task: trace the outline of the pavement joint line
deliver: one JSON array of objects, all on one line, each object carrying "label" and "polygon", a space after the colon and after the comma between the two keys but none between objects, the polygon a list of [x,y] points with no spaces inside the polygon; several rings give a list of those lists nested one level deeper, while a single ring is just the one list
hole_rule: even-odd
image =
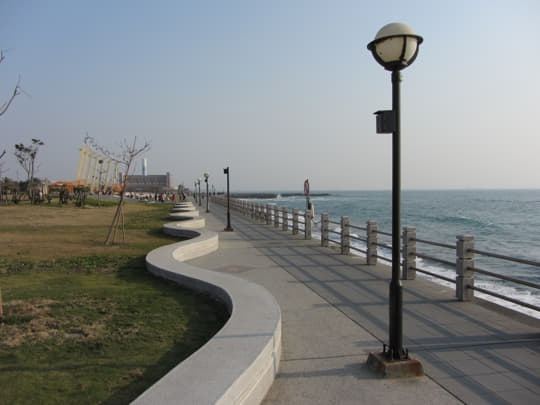
[{"label": "pavement joint line", "polygon": [[413,347],[415,352],[425,352],[444,349],[447,350],[469,348],[483,347],[492,346],[499,346],[512,345],[522,343],[529,343],[540,342],[540,337],[538,338],[525,339],[521,339],[502,341],[493,341],[481,343],[466,343],[450,345],[448,344],[444,344],[431,346],[427,346],[408,344],[409,348]]},{"label": "pavement joint line", "polygon": [[362,353],[352,354],[337,355],[327,356],[315,356],[311,357],[291,358],[283,358],[283,355],[280,361],[284,362],[301,361],[322,360],[338,359],[345,358],[364,356],[368,356],[363,351]]}]

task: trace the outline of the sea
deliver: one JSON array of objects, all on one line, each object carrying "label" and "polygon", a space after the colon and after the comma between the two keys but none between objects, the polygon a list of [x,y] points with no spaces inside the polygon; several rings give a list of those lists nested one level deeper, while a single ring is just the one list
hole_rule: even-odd
[{"label": "sea", "polygon": [[[540,189],[522,190],[472,190],[402,190],[401,195],[401,225],[416,227],[417,238],[455,246],[457,235],[467,234],[474,235],[475,249],[540,263]],[[315,210],[313,237],[320,239],[320,213],[328,213],[330,221],[339,223],[341,216],[349,216],[351,225],[365,228],[368,220],[377,220],[379,231],[392,233],[392,204],[391,191],[323,191],[314,193],[310,198]],[[540,290],[476,273],[474,285],[508,297],[540,307]],[[475,267],[540,285],[540,267],[475,255]],[[260,198],[255,201],[286,206],[291,211],[293,207],[304,211],[306,207],[306,197],[300,193],[296,194],[275,192],[270,194],[271,198]],[[455,263],[455,250],[417,243],[417,252]],[[455,268],[417,257],[417,267],[455,280]],[[476,296],[540,319],[540,311],[535,310],[487,295],[475,291]],[[424,277],[454,289],[455,284],[417,272],[417,277]],[[365,251],[365,242],[352,240],[350,245]],[[391,250],[383,248],[379,253],[391,260]],[[352,229],[352,234],[365,238],[365,231]],[[391,245],[391,237],[378,236],[381,242]],[[340,225],[330,224],[332,230],[339,231]],[[330,235],[338,240],[340,235]]]}]

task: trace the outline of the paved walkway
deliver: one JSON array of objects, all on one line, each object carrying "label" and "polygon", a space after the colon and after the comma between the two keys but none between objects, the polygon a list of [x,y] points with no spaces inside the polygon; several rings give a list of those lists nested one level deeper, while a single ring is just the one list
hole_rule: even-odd
[{"label": "paved walkway", "polygon": [[[265,404],[383,404],[397,403],[540,404],[540,321],[504,311],[494,310],[492,306],[456,301],[453,291],[421,279],[404,281],[404,344],[414,358],[421,360],[427,376],[408,379],[377,379],[365,363],[368,353],[381,351],[388,334],[388,286],[391,275],[390,268],[382,265],[366,266],[362,258],[340,255],[337,250],[320,247],[319,241],[308,241],[267,225],[256,223],[233,212],[232,219],[233,233],[220,232],[220,247],[218,251],[192,261],[197,266],[236,275],[262,285],[274,295],[281,307],[283,335],[280,371],[265,400]],[[208,230],[223,231],[226,211],[220,206],[211,206],[212,214],[204,214]]]}]

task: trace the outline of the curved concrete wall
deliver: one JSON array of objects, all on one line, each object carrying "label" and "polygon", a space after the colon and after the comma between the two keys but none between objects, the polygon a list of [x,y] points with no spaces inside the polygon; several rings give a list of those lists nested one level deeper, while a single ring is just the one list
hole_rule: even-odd
[{"label": "curved concrete wall", "polygon": [[221,330],[201,348],[174,368],[133,402],[137,405],[148,404],[260,404],[273,382],[278,370],[281,351],[281,315],[279,306],[273,296],[261,286],[233,276],[196,267],[184,261],[206,254],[218,249],[219,242],[217,233],[204,230],[173,229],[168,223],[168,232],[181,232],[183,236],[190,236],[194,238],[159,248],[149,253],[146,258],[147,268],[152,273],[192,289],[209,294],[225,303],[231,315],[229,319]]},{"label": "curved concrete wall", "polygon": [[186,216],[182,216],[180,220],[177,216],[169,216],[170,219],[176,219],[177,221],[169,223],[164,225],[163,228],[164,233],[172,236],[183,237],[192,237],[194,236],[184,235],[183,236],[182,231],[186,229],[200,229],[205,227],[205,218],[197,218]]},{"label": "curved concrete wall", "polygon": [[187,211],[178,211],[170,212],[169,214],[169,218],[179,220],[186,217],[190,218],[195,217],[199,217],[199,212],[196,210],[191,210]]}]

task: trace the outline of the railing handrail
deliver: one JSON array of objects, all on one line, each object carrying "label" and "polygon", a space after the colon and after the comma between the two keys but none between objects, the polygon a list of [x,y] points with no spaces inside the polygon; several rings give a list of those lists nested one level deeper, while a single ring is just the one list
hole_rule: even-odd
[{"label": "railing handrail", "polygon": [[425,240],[417,238],[413,238],[414,241],[435,246],[452,249],[454,250],[456,246],[454,245],[447,244],[438,242]]},{"label": "railing handrail", "polygon": [[474,266],[470,268],[470,269],[477,273],[483,274],[491,277],[498,278],[518,284],[527,286],[532,288],[539,289],[540,289],[540,284],[535,283],[517,279],[509,276],[503,275],[498,273],[494,273],[490,271],[481,269],[475,266]]},{"label": "railing handrail", "polygon": [[[232,207],[245,212],[249,215],[274,215],[275,224],[283,223],[283,219],[288,219],[291,212],[287,211],[287,218],[284,215],[283,208],[276,204],[258,205],[244,201],[240,203],[231,199]],[[473,264],[464,267],[470,274],[477,273],[536,289],[540,289],[540,284],[519,279],[479,268]],[[540,267],[540,262],[491,252],[474,248],[468,248],[462,253],[467,254],[475,254],[497,259],[536,267]],[[538,311],[540,311],[540,307],[478,287],[473,284],[467,284],[461,289],[473,290]],[[367,232],[369,237],[363,238],[349,234],[348,238],[361,241],[374,246],[392,249],[391,245],[375,241],[370,242],[368,228],[347,224],[346,227]],[[417,238],[415,234],[408,241],[454,250],[458,251],[457,244],[455,245]],[[416,252],[415,245],[413,251],[413,257],[436,262],[451,267],[457,266],[456,263],[426,254]],[[457,280],[417,267],[413,259],[413,264],[408,267],[413,270],[456,284],[457,289]],[[328,236],[321,235],[328,242],[343,245],[343,230],[339,232],[329,227],[325,230],[329,234],[341,235],[341,241],[332,239]],[[307,212],[298,210],[296,222],[297,230],[301,230],[298,225],[304,225],[305,231]],[[349,249],[365,254],[368,260],[369,250],[363,250],[353,246],[348,246]],[[377,235],[392,236],[392,233],[382,231],[374,228],[372,232]],[[378,255],[376,251],[370,256],[389,262],[393,261],[385,256]],[[341,227],[343,223],[330,220],[327,216],[327,223]],[[216,197],[226,201],[226,197],[222,195]],[[404,236],[400,237],[405,245]],[[267,207],[272,207],[269,213]],[[464,257],[463,260],[471,260]],[[311,218],[314,222],[315,218]]]},{"label": "railing handrail", "polygon": [[418,257],[432,261],[450,266],[455,267],[455,262],[451,262],[446,260],[437,258],[429,255],[418,253],[416,253],[416,257]]},{"label": "railing handrail", "polygon": [[468,287],[473,290],[478,291],[487,295],[493,296],[502,300],[508,301],[513,303],[519,305],[538,311],[540,311],[540,307],[536,306],[532,304],[521,301],[489,290],[480,287],[474,286]]},{"label": "railing handrail", "polygon": [[540,267],[540,262],[533,261],[525,259],[518,258],[505,255],[498,254],[481,250],[477,249],[471,249],[471,252],[477,254],[483,255],[489,257],[510,261],[537,267]]}]

